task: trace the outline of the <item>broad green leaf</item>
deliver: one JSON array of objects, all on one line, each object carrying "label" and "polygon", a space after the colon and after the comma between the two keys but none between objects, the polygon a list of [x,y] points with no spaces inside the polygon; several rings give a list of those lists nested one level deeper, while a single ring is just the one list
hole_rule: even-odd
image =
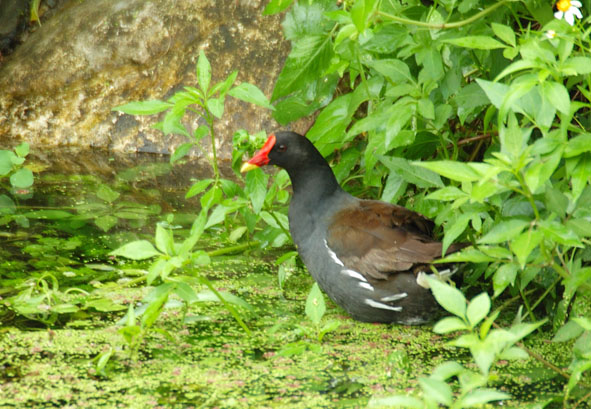
[{"label": "broad green leaf", "polygon": [[385,77],[389,82],[397,85],[408,82],[413,82],[413,78],[410,72],[408,65],[399,59],[377,59],[372,61],[368,62],[368,66],[372,68]]},{"label": "broad green leaf", "polygon": [[471,326],[475,327],[486,317],[490,310],[491,305],[490,298],[487,293],[481,293],[481,294],[473,298],[468,305],[466,315]]},{"label": "broad green leaf", "polygon": [[584,133],[570,139],[567,144],[564,153],[564,157],[568,158],[580,155],[582,153],[591,151],[591,133]]},{"label": "broad green leaf", "polygon": [[529,225],[529,221],[520,219],[510,219],[508,220],[499,222],[484,236],[478,240],[479,243],[492,244],[499,243],[511,240],[521,233],[526,226]]},{"label": "broad green leaf", "polygon": [[186,105],[176,105],[166,113],[163,123],[162,128],[163,133],[167,135],[170,134],[180,134],[185,136],[190,137],[190,135],[184,126],[181,121],[186,111]]},{"label": "broad green leaf", "polygon": [[439,176],[425,166],[421,167],[421,162],[410,162],[403,158],[382,156],[378,156],[380,161],[393,172],[401,176],[405,180],[410,183],[412,183],[422,188],[435,187],[443,187],[444,185]]},{"label": "broad green leaf", "polygon": [[209,100],[208,98],[206,105],[209,110],[215,117],[219,119],[223,116],[224,110],[224,98],[210,98]]},{"label": "broad green leaf", "polygon": [[558,243],[570,246],[579,247],[583,247],[583,246],[577,235],[570,229],[561,223],[555,220],[544,220],[539,223],[540,229],[543,232],[545,237]]},{"label": "broad green leaf", "polygon": [[552,340],[554,342],[565,342],[578,337],[586,330],[580,326],[576,321],[570,320],[563,326],[557,331]]},{"label": "broad green leaf", "polygon": [[502,48],[508,47],[507,46],[491,37],[487,36],[465,36],[459,38],[443,40],[444,42],[458,46],[466,48],[485,50],[488,50]]},{"label": "broad green leaf", "polygon": [[514,263],[507,263],[501,265],[494,274],[493,279],[494,297],[496,297],[504,291],[507,286],[514,284],[517,273],[519,269],[518,265]]},{"label": "broad green leaf", "polygon": [[472,214],[468,213],[461,213],[454,217],[449,223],[445,225],[445,231],[442,248],[442,254],[446,253],[448,248],[458,236],[464,232],[468,224],[472,217]]},{"label": "broad green leaf", "polygon": [[543,238],[543,234],[537,230],[529,229],[522,233],[510,241],[510,245],[511,249],[516,256],[522,269],[525,268],[525,264],[527,263],[527,259],[530,254],[539,244]]},{"label": "broad green leaf", "polygon": [[14,153],[6,150],[0,150],[0,176],[2,176],[6,175],[11,172],[11,171],[13,167],[13,162],[12,157],[15,157]]},{"label": "broad green leaf", "polygon": [[511,399],[511,395],[493,389],[485,388],[478,388],[467,393],[461,400],[461,407],[467,408],[479,406],[488,403],[492,401]]},{"label": "broad green leaf", "polygon": [[[0,215],[14,214],[16,211],[16,205],[12,199],[8,196],[4,194],[0,194]],[[68,218],[72,215],[68,213]]]},{"label": "broad green leaf", "polygon": [[57,220],[69,218],[73,216],[72,213],[61,210],[49,210],[41,209],[43,210],[38,210],[30,212],[25,213],[24,216],[31,219],[38,219]]},{"label": "broad green leaf", "polygon": [[196,68],[197,72],[196,72],[198,80],[199,85],[201,89],[204,93],[208,91],[209,86],[211,79],[211,66],[203,50],[200,50],[199,56]]},{"label": "broad green leaf", "polygon": [[305,310],[306,315],[314,324],[318,325],[325,313],[326,309],[325,304],[324,297],[317,283],[314,283],[309,294],[307,298]]},{"label": "broad green leaf", "polygon": [[185,143],[178,146],[170,157],[170,163],[173,164],[180,159],[187,155],[190,150],[193,146],[194,144],[191,142],[187,142],[189,143]]},{"label": "broad green leaf", "polygon": [[332,152],[346,142],[348,138],[344,138],[345,133],[354,112],[351,111],[351,104],[353,95],[350,93],[334,99],[327,107],[326,106],[318,116],[315,122],[306,135],[311,141],[315,143],[318,150],[325,156]]},{"label": "broad green leaf", "polygon": [[582,56],[576,56],[568,59],[563,64],[559,66],[559,70],[566,75],[570,76],[577,75],[585,75],[591,73],[591,58]]},{"label": "broad green leaf", "polygon": [[443,381],[455,376],[462,374],[465,370],[462,365],[455,361],[448,361],[439,365],[433,369],[431,375],[428,377],[435,379]]},{"label": "broad green leaf", "polygon": [[[149,303],[141,319],[142,327],[146,328],[150,328],[158,318],[167,300],[171,290],[172,290],[172,286],[166,284],[155,288],[155,292],[159,292],[160,293],[158,297]],[[163,291],[157,291],[162,287]]]},{"label": "broad green leaf", "polygon": [[94,219],[94,223],[102,230],[106,232],[108,231],[117,224],[118,220],[118,218],[112,215],[102,215],[100,216],[99,216]]},{"label": "broad green leaf", "polygon": [[120,256],[128,258],[134,260],[142,260],[161,255],[161,253],[157,251],[151,243],[146,240],[140,240],[128,243],[109,253],[111,255],[116,256]]},{"label": "broad green leaf", "polygon": [[228,94],[240,100],[264,107],[268,109],[275,110],[274,106],[270,104],[266,97],[260,89],[254,85],[244,82],[239,85],[229,90]]},{"label": "broad green leaf", "polygon": [[435,324],[433,328],[433,332],[443,334],[455,331],[464,330],[468,330],[469,327],[463,320],[456,317],[447,317],[442,319]]},{"label": "broad green leaf", "polygon": [[267,176],[263,173],[261,169],[254,169],[246,174],[246,181],[245,192],[250,200],[252,204],[253,208],[253,212],[256,214],[260,213],[265,200],[267,181]]},{"label": "broad green leaf", "polygon": [[[208,211],[213,205],[218,204],[221,200],[223,192],[219,185],[215,185],[201,196],[200,201],[203,210]],[[248,172],[251,173],[253,172]]]},{"label": "broad green leaf", "polygon": [[498,37],[506,43],[514,47],[515,47],[516,43],[515,38],[515,33],[512,27],[501,24],[496,23],[492,22],[491,27],[496,36]]},{"label": "broad green leaf", "polygon": [[591,331],[591,319],[590,319],[586,317],[575,317],[571,319],[576,323],[582,328],[586,331]]},{"label": "broad green leaf", "polygon": [[431,193],[426,196],[426,199],[445,201],[452,201],[461,198],[469,197],[466,193],[456,187],[452,186],[446,186]]},{"label": "broad green leaf", "polygon": [[299,89],[306,87],[308,83],[314,80],[324,72],[330,65],[330,61],[333,55],[330,35],[310,35],[299,38],[296,42],[292,43],[292,50],[286,61],[280,74],[276,82],[272,97],[272,101],[285,96]]},{"label": "broad green leaf", "polygon": [[161,252],[170,255],[174,255],[174,241],[173,236],[171,231],[162,226],[159,222],[156,226],[155,239],[156,248]]},{"label": "broad green leaf", "polygon": [[279,13],[286,9],[292,4],[294,0],[271,0],[267,5],[263,11],[262,15],[270,15]]},{"label": "broad green leaf", "polygon": [[434,277],[428,276],[426,277],[434,296],[439,304],[447,311],[455,315],[461,319],[465,319],[466,307],[467,302],[462,292],[448,284],[442,282]]},{"label": "broad green leaf", "polygon": [[33,172],[26,168],[22,168],[13,173],[10,177],[10,182],[12,186],[18,189],[25,189],[33,185],[34,179]]},{"label": "broad green leaf", "polygon": [[132,115],[149,115],[161,112],[173,107],[173,104],[168,102],[157,100],[150,100],[148,101],[142,101],[132,102],[112,108],[113,111],[120,111]]},{"label": "broad green leaf", "polygon": [[426,98],[423,98],[418,101],[417,110],[419,114],[423,117],[427,119],[435,119],[435,108],[433,103],[430,99]]},{"label": "broad green leaf", "polygon": [[451,388],[448,384],[443,381],[438,380],[430,378],[419,378],[419,384],[425,395],[439,403],[447,406],[451,406],[453,394]]},{"label": "broad green leaf", "polygon": [[547,100],[548,104],[549,103],[562,113],[568,115],[570,111],[570,97],[568,92],[565,86],[556,82],[552,81],[545,81],[541,83],[542,96]]},{"label": "broad green leaf", "polygon": [[469,262],[476,263],[487,262],[491,262],[496,260],[496,258],[490,255],[485,254],[481,250],[471,247],[470,247],[457,252],[453,253],[443,258],[436,261],[444,263],[447,262]]},{"label": "broad green leaf", "polygon": [[463,182],[477,181],[481,180],[483,176],[491,167],[490,165],[482,163],[469,163],[441,160],[443,161],[415,162],[412,163],[430,170],[452,180]]},{"label": "broad green leaf", "polygon": [[199,181],[192,185],[190,189],[186,192],[185,198],[190,198],[202,192],[208,188],[211,184],[213,181],[213,179],[204,179]]},{"label": "broad green leaf", "polygon": [[114,190],[107,185],[103,184],[101,184],[97,190],[96,195],[101,199],[108,203],[112,203],[113,202],[120,197],[120,193]]},{"label": "broad green leaf", "polygon": [[26,157],[29,153],[30,148],[28,143],[24,142],[23,142],[14,148],[14,150],[15,154],[22,158]]},{"label": "broad green leaf", "polygon": [[[495,79],[496,82],[507,76],[515,72],[523,70],[536,69],[542,69],[542,64],[535,60],[517,60],[505,68]],[[485,83],[489,82],[481,79],[479,82],[480,85],[480,81]],[[505,87],[507,86],[503,84]]]}]

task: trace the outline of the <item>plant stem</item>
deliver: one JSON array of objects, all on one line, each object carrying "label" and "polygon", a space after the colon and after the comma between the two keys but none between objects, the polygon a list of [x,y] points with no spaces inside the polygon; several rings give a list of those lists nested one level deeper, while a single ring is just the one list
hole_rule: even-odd
[{"label": "plant stem", "polygon": [[496,9],[508,2],[510,0],[502,0],[488,8],[464,20],[450,23],[435,24],[422,21],[408,19],[380,11],[377,12],[378,15],[402,24],[412,25],[429,29],[449,29],[458,28],[469,24],[491,13]]},{"label": "plant stem", "polygon": [[260,245],[260,241],[249,241],[249,242],[231,247],[227,247],[207,252],[207,256],[213,257],[223,255],[230,253],[238,252],[252,248],[254,248]]}]

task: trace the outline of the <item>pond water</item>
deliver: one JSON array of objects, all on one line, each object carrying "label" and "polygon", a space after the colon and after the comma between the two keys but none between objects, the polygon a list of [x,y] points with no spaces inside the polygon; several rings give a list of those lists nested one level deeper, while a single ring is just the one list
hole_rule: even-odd
[{"label": "pond water", "polygon": [[[228,232],[236,231],[232,221],[211,227],[194,246],[208,258],[198,257],[168,275],[169,286],[175,286],[158,307],[158,290],[165,285],[158,277],[149,283],[151,260],[128,260],[108,254],[126,243],[145,239],[154,244],[155,223],[162,222],[177,237],[187,237],[201,205],[198,198],[184,199],[191,181],[211,177],[208,163],[192,162],[170,166],[167,157],[156,155],[113,156],[102,152],[61,151],[59,160],[50,152],[28,158],[30,165],[38,171],[32,188],[10,193],[18,207],[12,213],[4,212],[0,243],[0,407],[127,408],[308,408],[365,407],[371,398],[418,390],[418,377],[428,376],[436,365],[451,359],[471,365],[468,352],[448,346],[446,338],[433,333],[430,327],[385,326],[354,322],[329,301],[320,323],[313,322],[305,313],[307,295],[313,282],[297,261],[279,268],[274,261],[294,249],[289,245],[265,251],[249,244],[247,237],[234,237]],[[534,361],[503,362],[495,368],[493,385],[512,394],[515,400],[503,402],[502,407],[523,407],[560,393],[566,381]],[[534,335],[527,345],[559,366],[569,365],[568,349],[560,350]],[[229,308],[218,301],[217,292],[228,295]],[[230,169],[223,169],[224,177],[234,178]],[[155,322],[147,322],[151,313]]]}]

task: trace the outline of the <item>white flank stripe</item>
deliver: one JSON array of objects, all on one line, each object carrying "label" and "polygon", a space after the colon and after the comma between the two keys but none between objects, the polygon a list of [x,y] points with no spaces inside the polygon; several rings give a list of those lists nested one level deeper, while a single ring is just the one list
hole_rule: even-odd
[{"label": "white flank stripe", "polygon": [[345,269],[341,270],[341,273],[349,276],[363,282],[367,282],[367,281],[363,275],[353,270],[348,269]]},{"label": "white flank stripe", "polygon": [[328,246],[326,239],[325,238],[324,243],[326,248],[331,259],[339,265],[344,267],[344,265],[341,260],[337,257],[335,252],[331,250]]},{"label": "white flank stripe", "polygon": [[373,291],[374,289],[374,287],[370,284],[366,282],[361,282],[357,284],[359,285],[358,286],[362,288],[369,289],[367,290]]},{"label": "white flank stripe", "polygon": [[383,309],[387,310],[398,311],[396,312],[402,311],[402,307],[395,307],[384,304],[371,299],[367,299],[363,302],[368,305],[375,308]]},{"label": "white flank stripe", "polygon": [[384,297],[383,296],[380,300],[384,302],[390,302],[399,300],[404,298],[407,297],[407,293],[403,292],[404,293],[395,294],[390,296]]}]

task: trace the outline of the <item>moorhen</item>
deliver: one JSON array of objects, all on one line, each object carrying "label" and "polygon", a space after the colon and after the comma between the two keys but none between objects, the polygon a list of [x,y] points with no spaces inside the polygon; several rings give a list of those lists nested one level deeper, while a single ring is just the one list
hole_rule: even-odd
[{"label": "moorhen", "polygon": [[[350,195],[341,188],[326,160],[306,137],[293,132],[277,132],[270,135],[262,148],[248,161],[242,165],[241,173],[264,165],[273,164],[285,169],[291,179],[293,194],[289,208],[289,228],[294,242],[305,265],[322,290],[337,304],[343,308],[356,320],[367,322],[399,323],[410,325],[433,321],[438,315],[439,308],[423,276],[432,272],[430,263],[442,255],[442,243],[432,239],[433,221],[403,207],[375,200],[363,200]],[[448,250],[448,254],[463,248],[466,244],[452,244]]]}]

